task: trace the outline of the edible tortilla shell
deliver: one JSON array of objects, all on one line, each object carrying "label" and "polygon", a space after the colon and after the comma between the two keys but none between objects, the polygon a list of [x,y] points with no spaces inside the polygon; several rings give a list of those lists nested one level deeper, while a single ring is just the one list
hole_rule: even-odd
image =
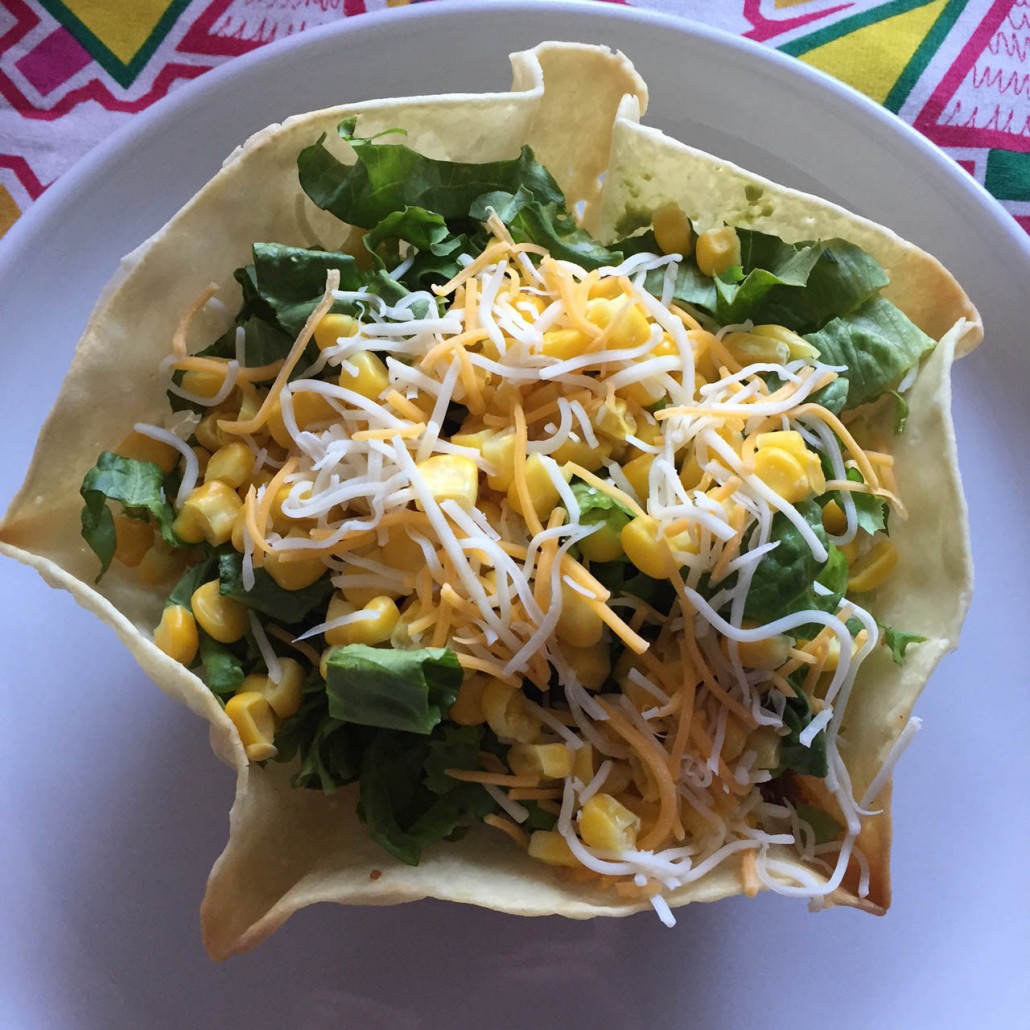
[{"label": "edible tortilla shell", "polygon": [[[339,120],[357,114],[359,135],[404,127],[409,145],[432,157],[466,161],[510,159],[527,142],[561,183],[571,203],[585,201],[585,221],[602,235],[610,233],[627,208],[650,210],[674,200],[700,225],[747,224],[792,240],[840,236],[855,241],[879,259],[891,277],[890,298],[940,343],[913,387],[908,431],[896,443],[897,474],[912,516],[891,526],[903,563],[874,606],[881,621],[920,631],[929,638],[900,669],[879,650],[863,668],[847,714],[842,751],[859,797],[902,728],[932,667],[955,644],[971,591],[969,547],[950,416],[949,370],[954,355],[971,349],[981,337],[978,315],[941,264],[891,232],[824,201],[783,188],[639,125],[647,88],[626,59],[603,48],[551,42],[511,58],[514,74],[511,93],[386,100],[306,114],[260,131],[230,156],[220,172],[160,231],[125,259],[90,319],[21,489],[0,527],[0,550],[27,563],[113,627],[157,685],[211,723],[211,746],[238,774],[228,845],[212,870],[202,908],[204,945],[216,960],[253,947],[297,910],[316,901],[387,905],[431,896],[522,915],[615,916],[649,907],[569,882],[488,828],[474,828],[462,842],[435,847],[415,869],[401,864],[377,846],[357,819],[352,787],[331,796],[290,788],[288,768],[249,766],[232,724],[201,680],[157,649],[150,636],[165,601],[116,564],[98,587],[96,558],[80,539],[78,481],[102,449],[114,448],[134,421],[163,422],[168,410],[159,366],[183,311],[210,282],[221,283],[217,296],[232,311],[238,302],[231,270],[249,261],[252,242],[267,240],[299,245],[339,243],[340,224],[310,203],[297,186],[296,155],[324,132],[344,156],[350,149],[334,137]],[[871,865],[869,897],[856,898],[857,868],[830,900],[883,912],[889,902],[889,787],[877,801],[884,813],[868,821],[859,841]],[[741,893],[739,863],[730,860],[668,898],[672,907]],[[227,316],[212,304],[190,328],[191,350],[203,345],[226,328]]]}]

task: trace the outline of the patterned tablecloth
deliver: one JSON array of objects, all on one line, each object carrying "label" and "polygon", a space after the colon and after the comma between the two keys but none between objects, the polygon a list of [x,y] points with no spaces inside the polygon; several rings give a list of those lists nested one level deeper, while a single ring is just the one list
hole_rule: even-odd
[{"label": "patterned tablecloth", "polygon": [[[0,0],[0,235],[57,179],[94,145],[170,91],[224,62],[283,36],[368,11],[407,4],[401,0]],[[1030,233],[1030,0],[629,0],[632,6],[683,16],[763,42],[850,83],[916,127],[976,177]]]}]

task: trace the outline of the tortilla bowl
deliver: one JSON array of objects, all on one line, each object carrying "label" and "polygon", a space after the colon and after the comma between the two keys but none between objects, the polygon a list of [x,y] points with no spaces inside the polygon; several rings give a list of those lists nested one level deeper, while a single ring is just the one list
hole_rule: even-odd
[{"label": "tortilla bowl", "polygon": [[[409,146],[430,157],[455,161],[508,160],[527,143],[564,189],[571,209],[582,209],[584,224],[601,239],[610,239],[630,209],[652,212],[673,201],[702,229],[727,222],[775,234],[788,242],[839,237],[859,245],[882,264],[891,281],[884,294],[937,343],[909,393],[907,431],[895,441],[894,459],[911,517],[892,526],[892,539],[905,561],[876,599],[876,618],[885,623],[917,627],[927,639],[899,666],[881,648],[866,661],[848,709],[842,749],[856,798],[864,796],[908,722],[916,699],[938,660],[956,645],[973,586],[969,543],[950,412],[950,365],[982,338],[979,316],[959,286],[936,260],[886,229],[827,202],[777,185],[639,124],[647,103],[646,86],[626,58],[600,47],[549,42],[512,58],[512,92],[383,100],[300,115],[259,132],[230,155],[221,170],[165,227],[128,256],[96,306],[40,440],[24,483],[0,527],[0,550],[28,564],[112,626],[156,684],[210,723],[212,748],[238,775],[228,844],[212,870],[202,908],[203,943],[216,960],[252,948],[297,910],[319,901],[376,905],[433,897],[521,915],[614,916],[649,908],[648,900],[627,900],[556,875],[486,828],[475,828],[461,841],[433,848],[416,868],[403,864],[379,849],[359,823],[351,787],[330,795],[291,788],[289,767],[250,764],[235,728],[203,681],[158,649],[152,639],[164,598],[115,565],[97,586],[95,557],[80,537],[81,498],[74,484],[102,450],[113,448],[132,422],[160,423],[167,410],[161,363],[184,310],[209,283],[219,284],[215,299],[189,327],[191,350],[224,331],[237,294],[231,275],[258,239],[307,246],[330,230],[330,218],[301,193],[295,167],[298,151],[354,115],[362,137],[401,127]],[[882,913],[890,903],[890,784],[881,791],[857,841],[868,862],[869,889],[860,898],[857,861],[828,900]],[[736,895],[745,889],[738,863],[724,862],[697,881],[666,895],[670,907]],[[336,140],[341,159],[349,148]]]}]

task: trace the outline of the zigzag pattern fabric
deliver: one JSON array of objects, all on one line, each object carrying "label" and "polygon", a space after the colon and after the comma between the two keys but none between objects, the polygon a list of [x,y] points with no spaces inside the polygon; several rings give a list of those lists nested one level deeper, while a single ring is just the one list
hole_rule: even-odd
[{"label": "zigzag pattern fabric", "polygon": [[[233,58],[288,35],[373,10],[406,5],[404,0],[0,0],[0,236],[55,181],[93,146],[176,87]],[[848,83],[891,110],[946,151],[1004,205],[1030,233],[1030,0],[719,0],[633,0],[629,5],[704,22],[779,49]]]}]

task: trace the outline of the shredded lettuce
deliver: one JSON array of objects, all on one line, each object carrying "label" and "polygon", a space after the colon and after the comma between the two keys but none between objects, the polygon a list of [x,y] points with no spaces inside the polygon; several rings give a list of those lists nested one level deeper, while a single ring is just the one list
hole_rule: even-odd
[{"label": "shredded lettuce", "polygon": [[85,502],[81,515],[81,530],[83,538],[100,559],[100,570],[96,578],[97,583],[111,565],[117,543],[114,519],[107,501],[119,502],[125,515],[131,518],[154,521],[165,541],[175,547],[184,546],[172,530],[174,513],[164,490],[165,475],[157,465],[103,451],[95,464],[86,474],[79,492]]},{"label": "shredded lettuce", "polygon": [[333,649],[328,659],[326,687],[329,713],[338,721],[428,735],[454,702],[462,680],[462,669],[454,652],[445,648],[425,648],[409,651],[354,644]]},{"label": "shredded lettuce", "polygon": [[218,568],[221,593],[245,604],[250,608],[283,624],[293,626],[302,622],[315,610],[324,611],[333,590],[328,570],[324,576],[309,586],[299,590],[285,590],[263,569],[255,569],[255,581],[253,589],[248,591],[243,584],[242,573],[243,556],[236,551],[219,555]]}]

